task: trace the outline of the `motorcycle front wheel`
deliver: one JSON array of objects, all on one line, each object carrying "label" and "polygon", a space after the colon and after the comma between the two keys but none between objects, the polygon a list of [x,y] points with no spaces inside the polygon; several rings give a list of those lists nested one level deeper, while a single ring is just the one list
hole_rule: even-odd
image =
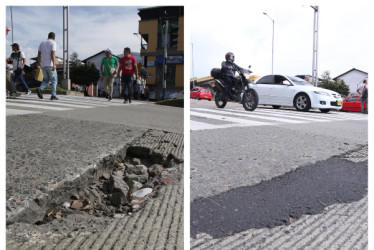
[{"label": "motorcycle front wheel", "polygon": [[254,111],[257,107],[259,100],[258,94],[257,93],[254,89],[250,88],[244,91],[242,98],[242,104],[245,110],[250,111]]},{"label": "motorcycle front wheel", "polygon": [[215,103],[218,108],[224,108],[226,106],[227,102],[225,98],[225,96],[222,92],[218,92],[218,90],[215,97]]}]

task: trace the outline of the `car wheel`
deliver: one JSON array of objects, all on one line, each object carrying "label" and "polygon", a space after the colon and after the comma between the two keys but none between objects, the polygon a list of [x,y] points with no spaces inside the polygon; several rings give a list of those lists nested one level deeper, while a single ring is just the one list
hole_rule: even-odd
[{"label": "car wheel", "polygon": [[311,103],[309,98],[307,94],[301,93],[302,94],[298,94],[295,98],[294,103],[295,108],[299,111],[308,112],[311,107]]},{"label": "car wheel", "polygon": [[196,99],[199,100],[201,100],[200,96],[198,95]]},{"label": "car wheel", "polygon": [[319,110],[323,113],[327,113],[332,110],[330,109],[321,109]]},{"label": "car wheel", "polygon": [[278,109],[282,106],[277,105],[273,105],[271,106],[275,109]]},{"label": "car wheel", "polygon": [[218,92],[215,98],[215,103],[218,108],[224,108],[226,106],[227,102],[225,98],[225,96],[222,92]]},{"label": "car wheel", "polygon": [[207,100],[211,101],[211,99],[209,99]]}]

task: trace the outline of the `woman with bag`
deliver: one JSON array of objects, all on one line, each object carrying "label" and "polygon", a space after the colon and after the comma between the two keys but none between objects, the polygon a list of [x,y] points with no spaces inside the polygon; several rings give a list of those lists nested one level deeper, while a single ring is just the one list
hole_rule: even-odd
[{"label": "woman with bag", "polygon": [[110,102],[112,100],[113,86],[114,78],[118,72],[119,64],[117,57],[113,56],[112,55],[112,50],[108,48],[105,52],[105,56],[102,60],[101,66],[100,68],[102,79],[103,77],[104,88],[107,94],[106,97]]},{"label": "woman with bag", "polygon": [[19,44],[15,43],[11,45],[14,52],[10,55],[10,60],[12,60],[13,64],[13,81],[16,86],[18,79],[23,86],[23,88],[26,92],[26,95],[29,95],[31,92],[27,84],[24,80],[22,76],[23,74],[23,69],[26,62],[26,60],[25,56],[23,52],[19,50]]}]

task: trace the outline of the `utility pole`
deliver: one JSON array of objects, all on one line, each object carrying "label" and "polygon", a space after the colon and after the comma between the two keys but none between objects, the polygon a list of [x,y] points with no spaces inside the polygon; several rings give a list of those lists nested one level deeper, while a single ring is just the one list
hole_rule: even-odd
[{"label": "utility pole", "polygon": [[[163,69],[163,79],[162,77],[163,83],[163,89],[162,100],[165,100],[166,88],[166,83],[167,65],[167,43],[168,25],[168,19],[165,17],[164,22],[165,20],[164,37],[164,52]],[[165,12],[165,16],[166,16],[166,10]]]},{"label": "utility pole", "polygon": [[68,6],[63,6],[63,79],[62,84],[64,89],[70,90],[71,89],[69,69],[70,64],[69,61],[69,35],[68,28],[69,24],[68,20],[69,16],[69,10]]},{"label": "utility pole", "polygon": [[12,45],[14,43],[13,36],[13,29],[14,31],[13,24],[13,19],[12,10],[12,6],[10,6],[11,18],[11,24],[12,38]]},{"label": "utility pole", "polygon": [[274,57],[274,21],[267,13],[263,12],[264,15],[268,16],[268,17],[272,22],[273,26],[272,35],[272,75],[273,73],[273,63],[274,59],[273,61]]},{"label": "utility pole", "polygon": [[193,79],[192,77],[193,81],[193,88],[195,88],[195,84],[194,73],[194,59],[193,55],[194,57],[193,50],[193,43],[191,43],[192,49],[192,69]]},{"label": "utility pole", "polygon": [[318,37],[319,17],[319,6],[311,6],[314,10],[314,16],[313,35],[313,56],[312,75],[312,84],[316,87],[317,87],[318,81]]}]

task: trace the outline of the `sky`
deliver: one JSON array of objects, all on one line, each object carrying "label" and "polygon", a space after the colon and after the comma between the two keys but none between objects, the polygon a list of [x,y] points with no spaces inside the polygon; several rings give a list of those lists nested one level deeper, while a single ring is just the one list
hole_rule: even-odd
[{"label": "sky", "polygon": [[[138,22],[140,18],[137,14],[140,7],[132,6],[69,6],[69,55],[75,51],[78,53],[79,59],[83,60],[107,48],[112,48],[113,54],[118,55],[122,53],[125,47],[130,47],[133,52],[140,52],[140,36],[132,34],[138,32]],[[30,59],[37,56],[38,47],[41,41],[46,40],[50,31],[55,32],[57,47],[56,56],[63,57],[63,6],[12,6],[13,20],[13,40],[20,45],[20,49],[24,52],[27,60],[27,66],[30,62]],[[11,53],[12,35],[10,31],[6,39],[6,54],[8,57]],[[6,25],[11,29],[11,21],[10,6],[6,6]]]},{"label": "sky", "polygon": [[[212,6],[203,2],[191,6],[191,13],[193,17],[190,19],[191,65],[190,77],[201,77],[210,76],[210,70],[216,67],[220,68],[226,52],[231,52],[235,53],[235,62],[242,67],[252,66],[253,74],[261,76],[272,73],[272,37],[273,23],[270,19],[274,19],[274,74],[299,75],[312,75],[313,49],[313,34],[314,12],[307,1],[301,0],[299,1],[256,1],[251,4],[241,5],[234,1],[229,4],[220,4],[214,5],[214,10],[210,11]],[[363,0],[346,2],[342,1],[322,1],[312,4],[319,6],[318,74],[319,78],[324,71],[329,71],[333,78],[353,68],[368,72],[368,44],[369,32],[368,17],[369,13],[368,7]],[[271,18],[263,14],[263,11],[267,13]]]}]

